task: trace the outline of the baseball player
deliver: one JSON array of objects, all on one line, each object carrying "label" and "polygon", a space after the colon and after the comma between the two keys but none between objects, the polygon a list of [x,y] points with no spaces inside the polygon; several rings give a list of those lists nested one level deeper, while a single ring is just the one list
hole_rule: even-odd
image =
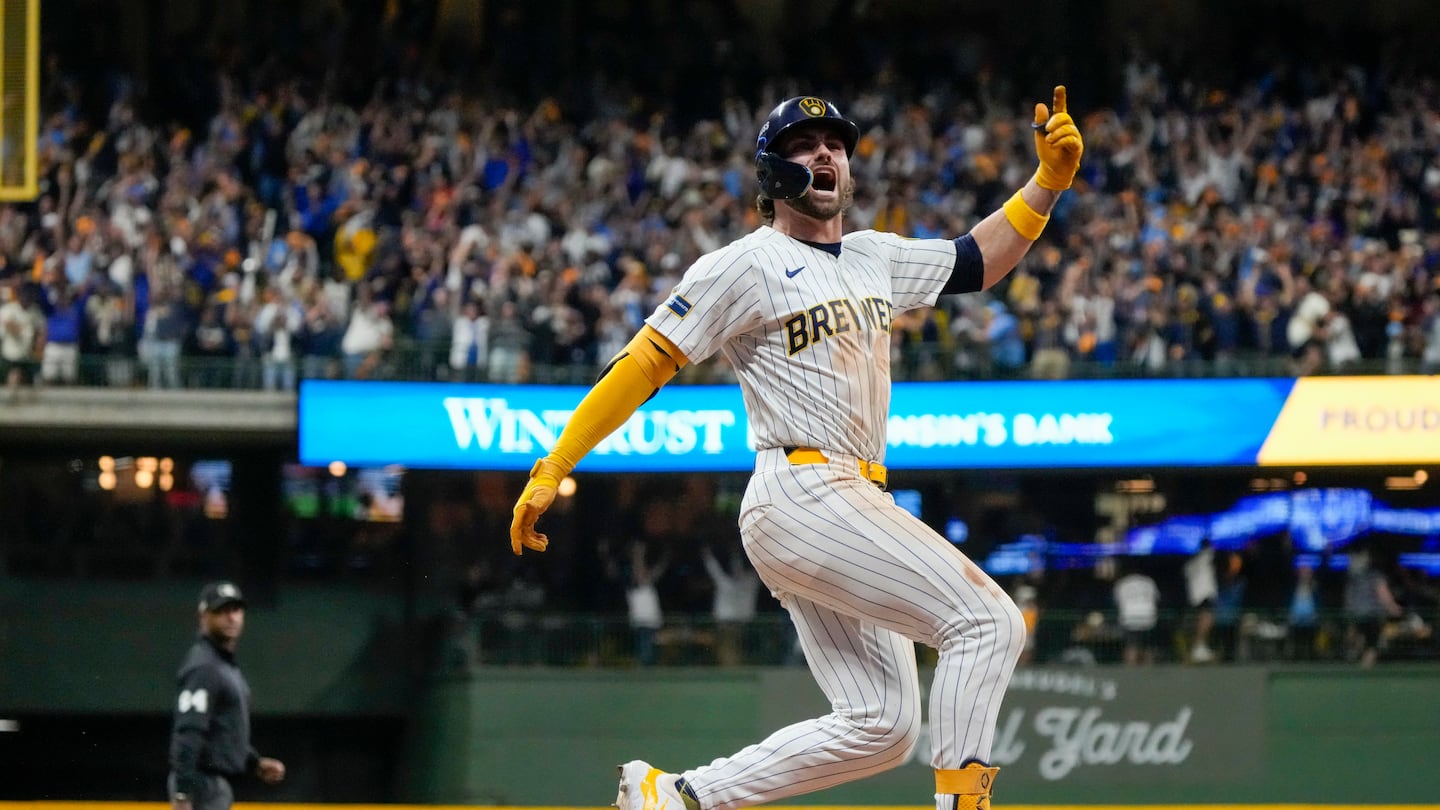
[{"label": "baseball player", "polygon": [[914,641],[939,650],[929,705],[937,810],[987,808],[996,768],[988,765],[999,707],[1025,639],[1022,615],[1002,589],[944,538],[895,504],[886,491],[885,449],[890,393],[890,326],[896,313],[935,303],[938,295],[986,290],[1011,270],[1039,236],[1060,193],[1071,186],[1084,147],[1061,86],[1054,89],[1053,110],[1036,103],[1032,127],[1040,168],[1006,203],[959,238],[915,240],[869,230],[843,234],[842,217],[854,198],[850,162],[859,130],[829,101],[812,96],[787,99],[772,110],[756,138],[757,207],[768,224],[698,260],[581,401],[552,451],[537,461],[513,511],[512,551],[545,550],[549,539],[534,527],[575,465],[684,366],[722,351],[737,374],[757,447],[756,466],[740,508],[739,527],[746,553],[762,579],[792,617],[811,671],[832,705],[831,713],[784,728],[729,756],[674,774],[637,760],[620,766],[619,810],[727,810],[781,800],[872,775],[905,762],[916,744],[922,717]]}]

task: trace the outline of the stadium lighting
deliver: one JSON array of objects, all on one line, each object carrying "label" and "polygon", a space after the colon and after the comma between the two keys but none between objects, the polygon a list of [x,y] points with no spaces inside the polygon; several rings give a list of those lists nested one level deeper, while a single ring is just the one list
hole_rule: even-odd
[{"label": "stadium lighting", "polygon": [[559,496],[568,498],[575,494],[577,487],[577,483],[573,477],[568,476],[559,483],[556,491]]}]

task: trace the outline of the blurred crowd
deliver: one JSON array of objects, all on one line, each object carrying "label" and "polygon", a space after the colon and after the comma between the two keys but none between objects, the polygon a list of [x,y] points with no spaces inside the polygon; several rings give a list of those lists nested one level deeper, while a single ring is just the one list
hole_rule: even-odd
[{"label": "blurred crowd", "polygon": [[[257,83],[221,74],[216,113],[202,129],[147,119],[122,83],[99,121],[81,114],[80,89],[60,71],[48,76],[40,141],[41,195],[35,203],[0,205],[0,358],[8,383],[293,388],[298,377],[581,382],[618,350],[696,257],[759,225],[750,157],[756,131],[771,103],[810,88],[780,80],[716,104],[713,116],[683,126],[623,93],[598,89],[589,115],[578,117],[551,97],[520,107],[417,82],[380,85],[365,104],[350,105],[300,78]],[[1232,88],[1216,89],[1168,75],[1158,63],[1138,57],[1127,64],[1122,97],[1088,104],[1084,87],[1070,91],[1088,145],[1078,184],[1062,200],[1038,247],[1007,280],[986,294],[956,297],[894,323],[894,365],[901,380],[1010,376],[1392,373],[1440,370],[1439,105],[1433,80],[1399,80],[1374,70],[1280,65]],[[1033,94],[982,76],[963,96],[939,81],[915,91],[883,74],[837,101],[864,133],[852,162],[858,189],[848,225],[924,237],[961,235],[1026,180],[1035,163],[1026,113]],[[691,379],[726,379],[723,365],[687,370]]]},{"label": "blurred crowd", "polygon": [[[1287,531],[1253,537],[1241,547],[1218,551],[1206,540],[1192,556],[1168,555],[1100,558],[1092,567],[1036,570],[1012,579],[1011,590],[1033,628],[1025,660],[1083,665],[1110,662],[1136,666],[1168,661],[1200,664],[1272,661],[1346,661],[1369,667],[1382,660],[1434,660],[1440,653],[1433,630],[1440,615],[1440,588],[1432,572],[1401,564],[1398,538],[1376,534],[1320,555],[1297,555]],[[1062,615],[1059,621],[1044,621],[1050,611]]]},{"label": "blurred crowd", "polygon": [[[1217,549],[1206,539],[1194,553],[1075,557],[1066,551],[1036,555],[1026,572],[993,572],[1021,610],[1029,632],[1021,663],[1077,666],[1182,663],[1200,665],[1287,661],[1348,663],[1369,667],[1384,662],[1440,659],[1440,584],[1433,571],[1404,563],[1405,538],[1375,532],[1318,554],[1299,554],[1289,532],[1279,530]],[[781,606],[768,593],[738,545],[727,504],[710,479],[695,476],[679,490],[621,481],[608,518],[595,524],[595,510],[564,504],[557,535],[586,541],[551,547],[562,556],[535,566],[531,557],[514,558],[501,543],[470,549],[455,592],[454,664],[563,664],[618,665],[803,663]],[[490,529],[466,529],[462,537],[504,537],[504,511],[476,518]]]},{"label": "blurred crowd", "polygon": [[[497,477],[481,486],[477,501],[454,497],[434,525],[449,526],[436,548],[452,549],[436,580],[455,583],[453,635],[460,647],[457,663],[588,663],[593,664],[800,663],[785,613],[741,553],[734,517],[745,479],[708,475],[626,476],[588,480],[576,497],[558,499],[546,525],[554,542],[544,555],[513,556],[506,542],[513,491]],[[1187,663],[1199,665],[1281,661],[1374,663],[1440,659],[1440,582],[1434,569],[1415,567],[1405,551],[1436,548],[1434,541],[1372,531],[1311,555],[1288,530],[1261,532],[1214,547],[1207,539],[1194,552],[1111,555],[1084,540],[1083,530],[1048,514],[1045,534],[1064,539],[1032,555],[1024,569],[987,567],[1020,608],[1029,630],[1022,663],[1056,665]],[[980,563],[1014,529],[978,529],[957,546]],[[1039,490],[1005,511],[1007,519],[1045,514],[1056,499]]]}]

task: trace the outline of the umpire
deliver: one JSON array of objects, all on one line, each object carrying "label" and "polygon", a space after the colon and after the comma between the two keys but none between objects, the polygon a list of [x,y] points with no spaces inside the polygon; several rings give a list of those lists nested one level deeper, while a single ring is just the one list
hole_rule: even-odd
[{"label": "umpire", "polygon": [[173,810],[229,810],[234,796],[229,780],[252,773],[268,784],[278,783],[285,777],[285,765],[277,759],[259,756],[250,743],[250,689],[235,660],[235,649],[244,627],[245,601],[240,589],[231,582],[215,582],[205,585],[198,600],[199,636],[187,653],[178,671],[178,689],[169,748],[170,771],[168,784]]}]

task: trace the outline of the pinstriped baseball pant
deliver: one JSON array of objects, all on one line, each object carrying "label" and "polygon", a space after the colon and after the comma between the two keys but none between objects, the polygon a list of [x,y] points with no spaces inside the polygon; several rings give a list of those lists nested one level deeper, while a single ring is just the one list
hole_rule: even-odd
[{"label": "pinstriped baseball pant", "polygon": [[913,751],[921,727],[921,695],[913,642],[928,644],[940,652],[928,703],[934,769],[955,769],[971,758],[989,761],[1000,704],[1024,643],[1024,622],[1015,604],[994,581],[944,538],[892,502],[892,497],[859,475],[857,459],[828,452],[827,464],[791,465],[779,449],[762,450],[741,510],[740,527],[747,554],[760,576],[790,613],[812,674],[832,705],[830,714],[788,726],[730,756],[685,772],[706,810],[723,810],[771,802],[858,779],[901,764]]}]

